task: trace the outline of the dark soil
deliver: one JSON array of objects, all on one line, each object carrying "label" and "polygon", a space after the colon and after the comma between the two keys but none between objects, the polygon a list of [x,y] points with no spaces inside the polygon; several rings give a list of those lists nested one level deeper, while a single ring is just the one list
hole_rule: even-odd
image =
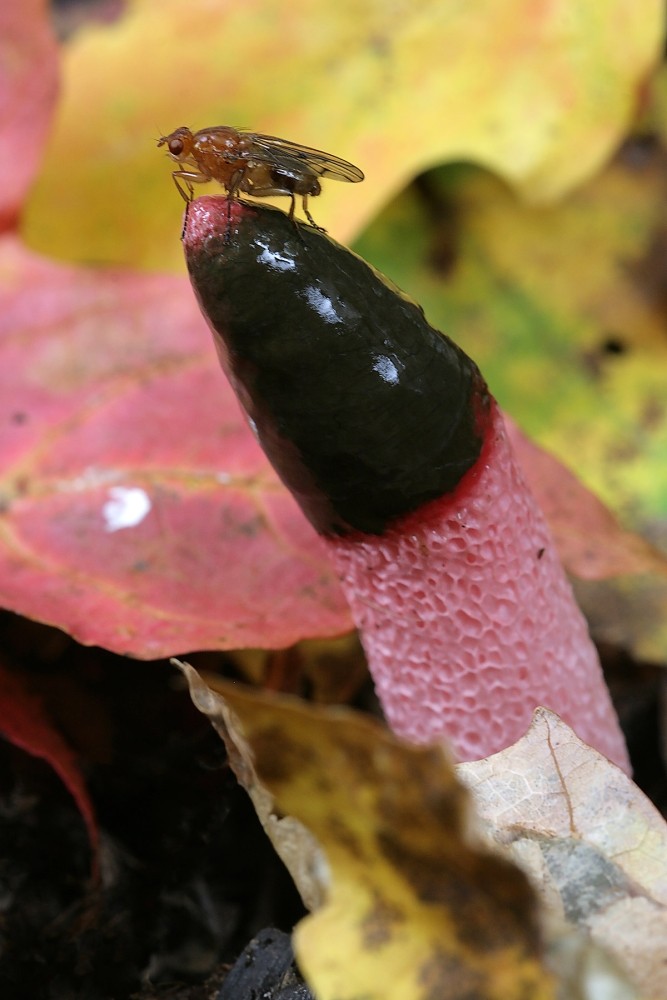
[{"label": "dark soil", "polygon": [[[251,804],[228,767],[223,744],[206,719],[195,710],[179,673],[166,662],[144,663],[81,647],[62,633],[8,614],[0,614],[0,646],[11,669],[20,671],[42,698],[53,723],[78,753],[101,829],[101,881],[91,881],[91,859],[86,830],[71,796],[48,764],[0,740],[0,995],[3,1000],[215,1000],[307,1000],[309,993],[290,964],[279,930],[289,932],[305,912],[290,879],[262,831]],[[636,768],[636,780],[664,811],[667,785],[658,745],[659,670],[637,666],[615,650],[602,651]],[[278,928],[244,954],[231,978],[232,994],[222,987],[230,968],[249,942],[262,928]],[[213,664],[234,677],[234,666],[218,654]],[[187,658],[211,666],[211,656]]]},{"label": "dark soil", "polygon": [[254,934],[269,924],[289,931],[304,912],[293,884],[264,834],[247,797],[228,768],[223,744],[206,719],[195,710],[176,670],[166,663],[141,663],[79,646],[60,633],[4,614],[0,618],[0,644],[16,669],[30,668],[32,685],[45,699],[53,719],[80,754],[101,829],[101,882],[94,885],[86,830],[72,798],[48,764],[0,740],[0,996],[5,1000],[122,1000],[126,998],[175,997],[202,1000],[216,995],[215,986]]}]

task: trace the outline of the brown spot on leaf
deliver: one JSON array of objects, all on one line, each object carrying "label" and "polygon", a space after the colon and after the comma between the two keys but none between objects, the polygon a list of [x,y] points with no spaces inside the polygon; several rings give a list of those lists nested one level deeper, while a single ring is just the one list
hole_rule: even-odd
[{"label": "brown spot on leaf", "polygon": [[299,742],[292,742],[283,728],[278,724],[272,726],[266,726],[256,733],[253,738],[257,772],[262,781],[272,784],[290,782],[301,768],[316,761],[317,755]]},{"label": "brown spot on leaf", "polygon": [[340,846],[344,847],[347,852],[353,857],[359,859],[366,859],[367,855],[362,842],[345,823],[341,817],[331,814],[326,824],[328,832],[333,840]]},{"label": "brown spot on leaf", "polygon": [[524,875],[509,863],[494,855],[486,855],[458,849],[456,855],[442,860],[450,869],[448,879],[440,881],[433,878],[435,857],[427,855],[419,855],[394,839],[380,834],[378,840],[382,852],[409,883],[416,897],[423,903],[440,906],[456,915],[458,936],[462,942],[470,947],[490,951],[519,942],[531,953],[538,954],[539,939],[534,921],[526,921],[526,914],[537,914],[533,891]]},{"label": "brown spot on leaf", "polygon": [[629,137],[620,147],[617,158],[622,165],[634,171],[639,172],[659,164],[664,157],[664,151],[662,147],[659,135],[654,132],[649,131]]},{"label": "brown spot on leaf", "polygon": [[420,984],[424,989],[422,996],[423,1000],[441,1000],[451,994],[452,984],[456,984],[456,1000],[483,1000],[489,995],[487,978],[480,972],[476,970],[453,954],[435,951],[420,967],[418,977]]},{"label": "brown spot on leaf", "polygon": [[459,255],[459,221],[457,203],[444,195],[441,187],[435,183],[433,173],[423,173],[416,178],[413,186],[423,206],[429,225],[430,238],[427,259],[428,266],[440,277],[450,276],[454,269]]},{"label": "brown spot on leaf", "polygon": [[644,402],[640,419],[641,426],[646,430],[653,430],[660,427],[664,423],[666,416],[666,408],[664,400],[653,397],[647,397]]},{"label": "brown spot on leaf", "polygon": [[582,353],[581,358],[583,367],[591,377],[597,380],[602,376],[607,365],[614,362],[617,358],[627,353],[630,348],[628,338],[618,331],[606,331],[601,336],[599,343],[592,348]]},{"label": "brown spot on leaf", "polygon": [[644,254],[636,260],[626,263],[626,269],[648,304],[667,314],[667,226],[661,224],[654,232]]},{"label": "brown spot on leaf", "polygon": [[364,947],[370,951],[376,950],[389,942],[396,927],[406,922],[406,915],[397,907],[376,893],[372,909],[367,914],[362,921],[360,928],[362,935]]}]

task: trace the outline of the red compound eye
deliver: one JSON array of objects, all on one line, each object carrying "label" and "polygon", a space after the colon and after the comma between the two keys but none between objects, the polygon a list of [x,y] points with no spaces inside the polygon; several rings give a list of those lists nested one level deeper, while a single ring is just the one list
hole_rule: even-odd
[{"label": "red compound eye", "polygon": [[170,153],[175,156],[179,156],[182,154],[184,147],[183,140],[179,138],[175,138],[170,140],[168,144],[168,148]]}]

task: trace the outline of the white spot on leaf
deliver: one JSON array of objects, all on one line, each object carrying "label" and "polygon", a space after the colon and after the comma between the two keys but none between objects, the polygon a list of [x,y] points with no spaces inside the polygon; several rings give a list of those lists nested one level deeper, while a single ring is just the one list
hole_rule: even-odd
[{"label": "white spot on leaf", "polygon": [[149,496],[143,489],[135,487],[112,487],[109,491],[110,499],[105,502],[102,509],[106,530],[112,532],[125,528],[136,526],[141,523],[150,511],[152,505]]}]

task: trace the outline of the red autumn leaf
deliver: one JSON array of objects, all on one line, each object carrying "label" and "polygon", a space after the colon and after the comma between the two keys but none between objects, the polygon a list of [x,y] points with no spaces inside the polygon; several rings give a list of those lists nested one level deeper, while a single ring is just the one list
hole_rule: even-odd
[{"label": "red autumn leaf", "polygon": [[[0,433],[0,605],[63,628],[79,640],[147,658],[201,648],[287,645],[299,638],[330,635],[351,627],[347,608],[315,534],[277,480],[241,418],[186,280],[101,269],[66,267],[29,254],[9,236],[0,247],[3,308],[0,318],[0,363],[4,419]],[[55,102],[57,58],[44,0],[4,6],[0,14],[0,45],[7,53],[0,76],[5,112],[0,129],[0,175],[5,221],[14,217],[35,170]]]},{"label": "red autumn leaf", "polygon": [[97,856],[99,837],[94,811],[74,753],[52,725],[38,696],[30,691],[21,675],[9,670],[0,661],[0,735],[30,754],[44,759],[58,775],[72,796],[86,825],[93,855],[93,871],[97,870]]},{"label": "red autumn leaf", "polygon": [[65,629],[80,641],[139,656],[156,657],[190,649],[288,645],[301,637],[343,632],[349,625],[346,608],[315,534],[279,482],[247,428],[231,390],[220,371],[208,333],[185,279],[61,266],[37,258],[7,239],[0,250],[0,268],[12,276],[0,322],[0,393],[4,415],[0,437],[0,489],[3,499],[0,526],[0,604]]},{"label": "red autumn leaf", "polygon": [[[243,421],[230,388],[219,370],[209,335],[186,279],[61,265],[29,253],[10,235],[0,245],[1,288],[0,345],[2,420],[0,427],[0,606],[61,627],[81,641],[147,658],[200,648],[287,645],[304,636],[327,635],[350,628],[347,609],[315,535],[276,478]],[[24,4],[4,6],[0,15],[0,45],[8,52],[0,74],[5,112],[0,129],[1,175],[7,229],[33,176],[54,107],[57,57],[44,0]],[[20,104],[22,114],[9,113]]]},{"label": "red autumn leaf", "polygon": [[0,227],[5,228],[16,219],[42,154],[56,101],[58,76],[57,47],[48,16],[46,0],[22,0],[22,3],[5,3],[0,6],[0,154]]}]

